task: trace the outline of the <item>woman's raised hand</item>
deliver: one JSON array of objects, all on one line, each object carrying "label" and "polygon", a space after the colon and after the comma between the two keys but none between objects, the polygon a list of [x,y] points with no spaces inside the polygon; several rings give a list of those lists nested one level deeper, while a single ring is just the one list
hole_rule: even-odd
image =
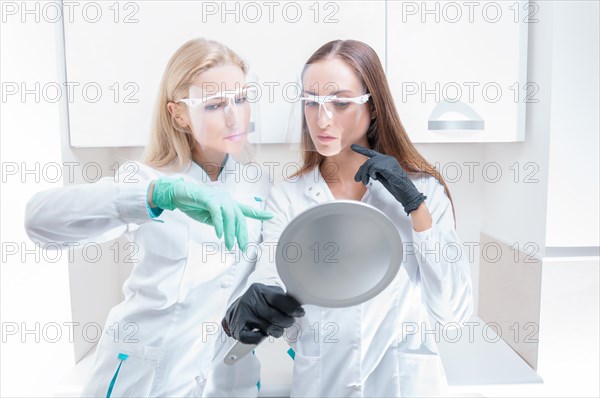
[{"label": "woman's raised hand", "polygon": [[214,227],[217,235],[220,239],[224,234],[227,249],[232,250],[236,237],[239,248],[244,250],[248,242],[247,226],[245,216],[259,220],[267,220],[273,217],[270,212],[252,207],[235,201],[226,191],[218,187],[207,187],[194,183],[185,181],[181,178],[177,179],[162,177],[154,181],[154,190],[152,196],[152,200],[158,207],[168,210],[178,209],[193,219]]},{"label": "woman's raised hand", "polygon": [[354,178],[356,182],[362,181],[366,186],[370,178],[380,181],[384,186],[402,205],[407,215],[412,211],[418,208],[421,203],[426,199],[425,195],[418,191],[416,187],[398,162],[396,158],[378,152],[355,144],[350,147],[354,151],[369,158],[359,169]]}]

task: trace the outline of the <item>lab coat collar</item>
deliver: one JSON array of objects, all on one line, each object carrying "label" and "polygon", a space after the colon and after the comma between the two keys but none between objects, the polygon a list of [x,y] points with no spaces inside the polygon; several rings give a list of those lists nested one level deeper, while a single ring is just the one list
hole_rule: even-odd
[{"label": "lab coat collar", "polygon": [[234,160],[233,157],[227,154],[224,163],[223,167],[216,181],[212,181],[208,175],[203,168],[199,166],[196,162],[192,161],[189,167],[186,172],[189,176],[193,178],[202,183],[214,184],[226,182],[227,179],[235,178],[235,173],[240,171],[240,167],[239,163]]},{"label": "lab coat collar", "polygon": [[303,175],[302,178],[305,185],[304,188],[304,195],[313,201],[317,203],[323,203],[335,200],[332,194],[320,172],[319,167],[315,167],[309,172]]},{"label": "lab coat collar", "polygon": [[[310,172],[301,177],[304,181],[304,195],[318,204],[336,200],[320,172],[319,167],[315,167]],[[367,192],[363,198],[366,200],[371,195],[376,192],[381,184],[377,181],[371,180],[367,185]]]}]

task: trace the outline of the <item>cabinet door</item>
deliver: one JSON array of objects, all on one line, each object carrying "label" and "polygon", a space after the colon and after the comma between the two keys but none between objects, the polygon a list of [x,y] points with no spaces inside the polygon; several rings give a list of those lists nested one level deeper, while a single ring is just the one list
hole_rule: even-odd
[{"label": "cabinet door", "polygon": [[524,139],[526,101],[536,101],[537,85],[526,82],[526,68],[528,24],[536,21],[537,4],[524,1],[487,1],[465,2],[434,1],[429,2],[389,1],[387,7],[388,43],[387,74],[398,110],[404,126],[413,142],[497,142],[520,141]]},{"label": "cabinet door", "polygon": [[167,62],[176,49],[189,39],[201,36],[221,41],[243,57],[260,79],[261,95],[257,125],[263,142],[273,143],[285,142],[292,107],[288,98],[293,96],[301,68],[309,56],[324,43],[334,39],[358,39],[370,44],[385,62],[385,1],[355,1],[204,2],[198,1],[71,2],[71,18],[65,17],[65,53],[67,77],[72,92],[69,98],[69,114],[71,145],[83,147],[94,146],[145,146],[147,141],[160,81]]}]

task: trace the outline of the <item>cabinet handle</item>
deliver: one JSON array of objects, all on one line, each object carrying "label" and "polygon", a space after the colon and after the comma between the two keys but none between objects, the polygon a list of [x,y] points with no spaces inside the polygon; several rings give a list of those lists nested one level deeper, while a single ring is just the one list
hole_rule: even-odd
[{"label": "cabinet handle", "polygon": [[[460,101],[454,102],[452,103],[442,99],[433,109],[428,120],[428,130],[485,130],[485,121],[468,105]],[[467,120],[441,120],[439,119],[445,112],[453,112],[458,113],[468,118]]]}]

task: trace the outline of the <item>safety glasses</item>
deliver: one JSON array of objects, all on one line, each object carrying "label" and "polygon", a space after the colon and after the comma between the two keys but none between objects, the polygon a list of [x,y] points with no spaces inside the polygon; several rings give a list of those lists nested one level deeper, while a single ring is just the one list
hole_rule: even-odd
[{"label": "safety glasses", "polygon": [[[258,90],[254,87],[248,87],[238,90],[227,90],[218,92],[212,95],[201,98],[185,98],[173,101],[177,103],[184,103],[191,107],[196,107],[200,105],[207,105],[207,109],[211,109],[211,107],[216,107],[221,106],[226,108],[234,104],[241,104],[247,101],[252,102],[256,101],[257,99]],[[229,109],[223,109],[227,112]]]},{"label": "safety glasses", "polygon": [[345,109],[352,104],[356,104],[361,105],[369,101],[371,94],[367,93],[357,97],[337,97],[337,95],[318,96],[312,95],[305,97],[301,97],[300,100],[303,101],[307,112],[319,108],[319,114],[322,107],[327,117],[331,119],[334,116],[330,109],[328,109],[328,105],[335,110],[341,110]]}]

